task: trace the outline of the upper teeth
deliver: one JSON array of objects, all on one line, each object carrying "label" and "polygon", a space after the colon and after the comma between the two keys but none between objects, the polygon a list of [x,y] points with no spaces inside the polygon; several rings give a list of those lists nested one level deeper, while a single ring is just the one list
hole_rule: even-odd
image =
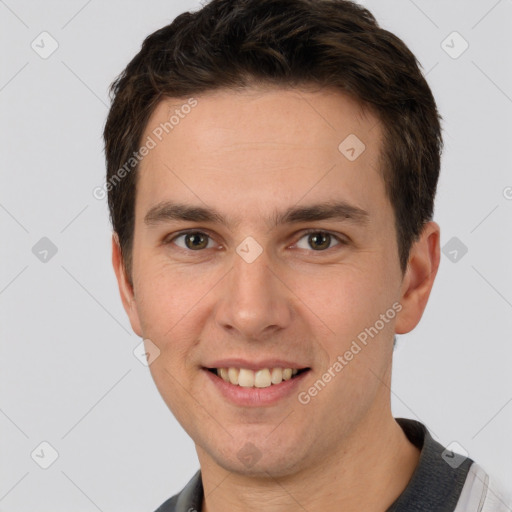
[{"label": "upper teeth", "polygon": [[227,382],[244,387],[254,387],[263,388],[268,387],[272,384],[278,384],[285,380],[289,380],[294,375],[298,374],[298,369],[286,368],[266,368],[255,371],[250,369],[229,367],[231,368],[217,368],[217,374]]}]

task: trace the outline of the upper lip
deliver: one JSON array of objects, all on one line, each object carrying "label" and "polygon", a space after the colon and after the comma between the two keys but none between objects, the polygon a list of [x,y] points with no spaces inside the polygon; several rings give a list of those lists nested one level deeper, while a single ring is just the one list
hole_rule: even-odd
[{"label": "upper lip", "polygon": [[309,368],[308,365],[303,364],[293,361],[275,358],[256,361],[254,360],[249,361],[239,358],[231,358],[227,359],[219,359],[205,365],[204,368],[231,368],[229,367],[249,369],[255,371],[264,368],[284,368],[299,369]]}]

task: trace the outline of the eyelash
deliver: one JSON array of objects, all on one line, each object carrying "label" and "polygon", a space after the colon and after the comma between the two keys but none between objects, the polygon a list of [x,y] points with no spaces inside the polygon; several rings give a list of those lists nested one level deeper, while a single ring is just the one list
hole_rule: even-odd
[{"label": "eyelash", "polygon": [[[312,249],[307,252],[311,252],[318,253],[327,252],[334,247],[338,245],[343,246],[348,245],[348,241],[344,239],[329,231],[316,229],[310,229],[302,232],[301,236],[298,240],[294,245],[296,245],[300,240],[308,235],[313,234],[321,234],[328,235],[339,243],[327,249],[319,250],[316,251]],[[213,237],[205,231],[195,230],[187,230],[177,233],[173,238],[169,239],[164,239],[164,245],[169,245],[179,238],[188,234],[198,234],[205,235],[211,240],[213,240]],[[196,251],[178,246],[179,249],[190,253],[201,252],[208,248],[200,249]],[[307,250],[305,249],[299,249],[302,250]]]}]

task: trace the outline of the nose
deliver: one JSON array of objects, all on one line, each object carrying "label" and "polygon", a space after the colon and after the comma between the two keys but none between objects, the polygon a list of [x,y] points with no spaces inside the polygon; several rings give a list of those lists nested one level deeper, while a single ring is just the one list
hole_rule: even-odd
[{"label": "nose", "polygon": [[219,299],[216,310],[216,321],[221,327],[242,339],[253,340],[262,340],[289,326],[292,316],[292,293],[285,283],[284,276],[280,276],[277,265],[273,265],[264,250],[255,260],[249,263],[236,253],[233,259],[233,267],[222,281],[222,285],[219,290]]}]

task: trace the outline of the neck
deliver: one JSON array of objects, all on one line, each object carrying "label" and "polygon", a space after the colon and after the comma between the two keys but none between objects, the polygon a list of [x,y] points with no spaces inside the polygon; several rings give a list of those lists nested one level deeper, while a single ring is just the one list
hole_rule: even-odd
[{"label": "neck", "polygon": [[366,418],[354,430],[350,437],[345,439],[342,447],[333,451],[316,465],[311,465],[285,477],[255,478],[227,471],[211,461],[204,460],[204,454],[199,453],[204,493],[202,512],[219,512],[223,510],[253,512],[260,511],[263,503],[266,512],[287,512],[296,511],[298,507],[307,510],[321,510],[325,512],[333,512],[341,510],[345,512],[380,512],[387,509],[405,489],[418,463],[420,452],[408,439],[389,411],[385,418]]}]

